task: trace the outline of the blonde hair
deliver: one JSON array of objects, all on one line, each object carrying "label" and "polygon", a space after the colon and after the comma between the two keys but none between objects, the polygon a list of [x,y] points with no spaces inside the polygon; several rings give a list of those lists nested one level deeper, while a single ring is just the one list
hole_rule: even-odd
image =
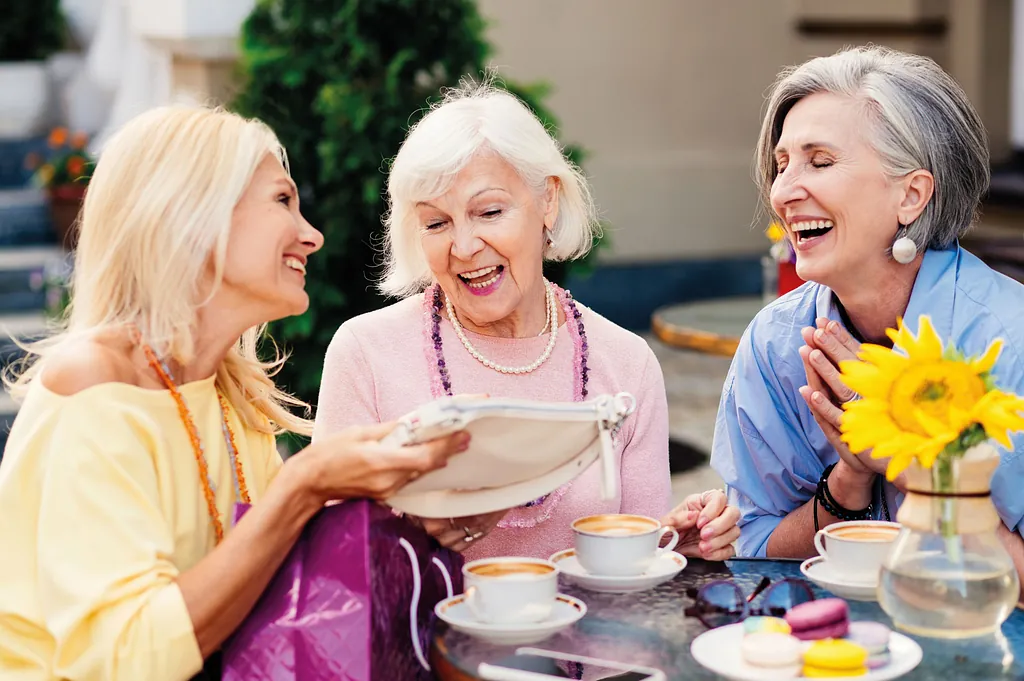
[{"label": "blonde hair", "polygon": [[[274,132],[264,124],[223,110],[188,106],[155,108],[132,119],[108,141],[101,155],[84,200],[71,284],[71,302],[60,329],[50,337],[26,346],[30,356],[4,378],[14,395],[23,395],[31,381],[45,368],[47,357],[67,342],[102,329],[135,327],[158,355],[188,364],[195,354],[193,333],[199,308],[213,293],[200,289],[213,263],[213,290],[221,283],[234,209],[266,154],[274,154],[287,169],[285,153]],[[290,431],[309,434],[313,423],[288,411],[290,407],[310,408],[306,404],[276,387],[271,377],[285,360],[278,352],[272,362],[261,362],[256,349],[265,332],[265,324],[245,330],[217,370],[216,383],[248,426],[264,432]]]},{"label": "blonde hair", "polygon": [[561,147],[530,109],[516,97],[494,86],[489,78],[480,83],[465,79],[459,87],[448,91],[442,100],[411,129],[393,162],[387,182],[389,210],[385,218],[384,260],[386,269],[378,288],[385,294],[403,297],[418,293],[431,282],[431,274],[422,248],[415,210],[416,203],[432,199],[445,193],[454,182],[456,175],[479,153],[493,153],[512,166],[527,185],[540,197],[550,176],[559,179],[559,209],[556,223],[550,227],[551,246],[544,252],[548,260],[567,260],[581,257],[589,252],[600,231],[596,207],[587,181],[581,170],[566,158]]}]

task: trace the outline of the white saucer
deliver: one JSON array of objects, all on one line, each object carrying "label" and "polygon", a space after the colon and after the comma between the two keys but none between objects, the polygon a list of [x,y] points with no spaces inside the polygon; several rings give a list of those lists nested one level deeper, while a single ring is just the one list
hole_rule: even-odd
[{"label": "white saucer", "polygon": [[[744,632],[743,624],[739,623],[710,630],[697,637],[691,644],[691,653],[695,660],[710,671],[737,681],[762,681],[767,678],[766,669],[754,667],[743,661],[739,651]],[[865,675],[854,677],[841,677],[852,681],[886,681],[900,677],[914,669],[922,661],[923,653],[919,645],[912,639],[892,631],[889,644],[890,662],[884,666],[870,671]]]},{"label": "white saucer", "polygon": [[854,580],[837,575],[834,569],[823,556],[817,556],[804,561],[800,566],[800,571],[805,577],[820,587],[829,591],[835,595],[849,600],[864,601],[876,601],[878,579]]},{"label": "white saucer", "polygon": [[575,598],[559,594],[549,618],[539,623],[519,624],[494,624],[482,623],[475,619],[464,602],[464,595],[461,594],[439,602],[435,608],[435,614],[456,631],[478,638],[497,645],[525,645],[537,643],[571,626],[585,615],[587,611],[586,604]]},{"label": "white saucer", "polygon": [[673,551],[662,553],[645,572],[637,576],[599,576],[588,573],[578,562],[574,549],[567,549],[553,554],[549,559],[559,567],[562,577],[568,581],[591,591],[609,593],[630,593],[642,591],[655,587],[674,578],[687,564],[686,558]]}]

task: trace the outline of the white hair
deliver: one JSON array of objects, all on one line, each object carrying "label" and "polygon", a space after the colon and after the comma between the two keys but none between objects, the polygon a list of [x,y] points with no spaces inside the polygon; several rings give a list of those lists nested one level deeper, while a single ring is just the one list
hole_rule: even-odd
[{"label": "white hair", "polygon": [[934,175],[934,195],[920,216],[908,229],[908,235],[920,247],[945,248],[967,232],[975,220],[982,196],[988,188],[990,174],[987,141],[983,123],[961,87],[930,58],[875,46],[844,49],[832,56],[815,58],[781,73],[769,97],[757,147],[757,179],[766,209],[771,212],[770,191],[779,169],[774,153],[787,114],[799,100],[816,93],[844,95],[865,107],[869,142],[880,157],[887,174],[895,179],[922,168]]},{"label": "white hair", "polygon": [[544,254],[549,260],[568,260],[582,257],[590,250],[599,232],[596,208],[586,179],[580,170],[566,158],[561,147],[533,113],[516,97],[487,83],[464,82],[459,88],[448,91],[443,99],[411,129],[392,164],[388,180],[389,209],[384,221],[386,229],[384,244],[385,272],[378,288],[385,294],[402,297],[416,294],[431,283],[432,277],[422,247],[415,205],[442,195],[451,187],[457,174],[480,153],[493,153],[512,166],[525,183],[541,197],[550,176],[559,179],[558,217],[549,234],[552,243]]}]

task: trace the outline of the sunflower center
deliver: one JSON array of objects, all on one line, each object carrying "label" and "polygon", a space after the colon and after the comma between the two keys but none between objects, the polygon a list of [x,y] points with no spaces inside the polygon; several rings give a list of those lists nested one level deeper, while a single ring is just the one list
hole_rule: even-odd
[{"label": "sunflower center", "polygon": [[965,364],[947,361],[939,361],[909,366],[893,383],[890,394],[891,416],[901,429],[925,436],[929,435],[913,415],[919,410],[942,423],[949,423],[950,408],[954,406],[963,411],[968,411],[985,394],[985,386],[981,378]]}]

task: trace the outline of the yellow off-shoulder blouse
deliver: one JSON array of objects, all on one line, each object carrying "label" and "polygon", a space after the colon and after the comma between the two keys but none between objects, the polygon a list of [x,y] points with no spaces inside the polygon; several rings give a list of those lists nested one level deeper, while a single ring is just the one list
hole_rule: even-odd
[{"label": "yellow off-shoulder blouse", "polygon": [[[101,384],[67,397],[55,394],[36,381],[13,425],[0,467],[0,677],[7,681],[48,681],[67,678],[79,681],[182,681],[199,672],[203,664],[191,621],[175,579],[214,549],[214,534],[200,483],[193,449],[171,393],[115,383]],[[181,392],[192,413],[204,445],[219,512],[228,529],[236,495],[213,377],[181,386]],[[272,437],[244,427],[233,411],[229,414],[251,499],[257,502],[282,464]]]}]

